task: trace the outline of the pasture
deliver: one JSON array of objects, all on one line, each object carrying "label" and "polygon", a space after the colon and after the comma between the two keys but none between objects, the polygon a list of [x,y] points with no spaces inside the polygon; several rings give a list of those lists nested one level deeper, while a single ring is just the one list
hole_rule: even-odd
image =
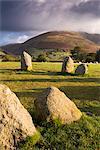
[{"label": "pasture", "polygon": [[[26,146],[21,149],[25,149],[27,146],[29,150],[33,149],[39,149],[43,150],[48,149],[53,150],[65,150],[63,149],[70,150],[77,150],[75,149],[82,150],[99,150],[100,148],[99,137],[100,139],[100,64],[89,64],[88,67],[88,74],[83,76],[77,76],[73,74],[71,75],[63,75],[60,73],[61,69],[61,63],[48,63],[50,62],[41,63],[33,62],[33,71],[30,72],[26,71],[21,71],[20,68],[20,63],[18,62],[0,62],[0,84],[5,84],[14,92],[15,92],[21,102],[24,106],[29,112],[32,115],[34,123],[40,132],[42,137],[39,143],[37,143],[34,147],[33,145],[26,142]],[[34,101],[37,97],[39,93],[49,86],[56,86],[62,91],[73,101],[74,101],[78,108],[83,112],[83,116],[81,120],[77,123],[70,125],[65,125],[63,128],[49,123],[38,123],[34,118]],[[75,67],[77,66],[76,64]]]}]

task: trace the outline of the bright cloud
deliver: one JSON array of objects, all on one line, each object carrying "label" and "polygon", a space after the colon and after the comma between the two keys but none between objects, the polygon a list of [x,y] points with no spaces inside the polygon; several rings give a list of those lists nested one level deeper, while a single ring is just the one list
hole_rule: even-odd
[{"label": "bright cloud", "polygon": [[29,36],[25,35],[21,35],[23,36],[19,36],[16,40],[16,43],[22,43],[29,39]]}]

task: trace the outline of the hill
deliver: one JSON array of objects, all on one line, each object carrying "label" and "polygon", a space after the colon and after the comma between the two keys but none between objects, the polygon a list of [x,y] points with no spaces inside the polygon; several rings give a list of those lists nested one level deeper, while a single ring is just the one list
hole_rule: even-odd
[{"label": "hill", "polygon": [[14,44],[12,44],[6,45],[1,47],[5,52],[16,55],[20,55],[23,50],[26,49],[27,49],[31,54],[35,52],[33,51],[37,49],[47,50],[51,50],[57,49],[61,50],[68,51],[72,49],[76,46],[77,46],[81,47],[82,51],[89,53],[95,53],[100,47],[99,42],[100,44],[99,38],[100,40],[100,35],[95,35],[86,33],[76,32],[58,31],[53,31],[51,32],[47,32],[43,34],[39,35],[28,40],[23,43],[19,44],[18,43]]},{"label": "hill", "polygon": [[21,45],[22,44],[16,43],[14,44],[10,44],[3,46],[1,46],[1,50],[6,53],[9,54],[16,55],[20,55],[22,51],[21,47],[20,49]]},{"label": "hill", "polygon": [[95,43],[100,45],[100,34],[91,34],[83,32],[84,33],[81,33],[82,36],[87,39],[94,42]]},{"label": "hill", "polygon": [[3,50],[0,49],[0,56],[5,56],[5,53],[1,51]]},{"label": "hill", "polygon": [[27,47],[31,46],[32,47],[38,48],[49,49],[62,49],[69,50],[73,49],[76,45],[77,46],[81,47],[82,50],[88,52],[95,52],[97,49],[98,45],[95,43],[85,38],[85,34],[83,37],[83,34],[76,32],[70,32],[58,31],[54,31],[52,32],[48,32],[40,35],[36,37],[32,38],[25,42],[24,41],[24,46]]}]

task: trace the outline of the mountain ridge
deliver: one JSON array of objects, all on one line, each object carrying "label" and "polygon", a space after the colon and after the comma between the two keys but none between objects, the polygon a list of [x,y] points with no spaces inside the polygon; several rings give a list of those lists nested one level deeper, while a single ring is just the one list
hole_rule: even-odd
[{"label": "mountain ridge", "polygon": [[10,44],[3,46],[1,46],[1,48],[4,52],[16,55],[21,55],[22,51],[26,49],[28,49],[29,52],[32,53],[34,52],[34,49],[64,49],[66,51],[70,50],[77,46],[81,47],[82,51],[89,53],[95,53],[100,47],[100,34],[91,34],[83,32],[79,32],[61,31],[50,31],[36,36],[22,43]]}]

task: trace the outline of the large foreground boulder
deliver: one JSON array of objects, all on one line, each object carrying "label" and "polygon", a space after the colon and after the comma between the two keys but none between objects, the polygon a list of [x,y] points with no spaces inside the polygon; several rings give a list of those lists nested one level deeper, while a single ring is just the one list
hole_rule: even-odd
[{"label": "large foreground boulder", "polygon": [[83,75],[87,73],[88,71],[87,65],[85,64],[81,64],[78,66],[77,67],[75,71],[75,74],[79,75]]},{"label": "large foreground boulder", "polygon": [[74,62],[72,58],[68,56],[66,58],[65,56],[62,66],[62,70],[60,71],[64,73],[65,72],[69,73],[73,72],[74,68]]},{"label": "large foreground boulder", "polygon": [[62,123],[60,124],[66,124],[66,123],[68,124],[74,121],[75,121],[79,120],[82,114],[80,111],[72,101],[62,92],[57,88],[55,87],[50,87],[48,88],[42,93],[41,94],[35,101],[36,110],[37,118],[40,120],[58,120]]},{"label": "large foreground boulder", "polygon": [[32,121],[32,119],[30,115],[26,109],[22,106],[19,100],[16,95],[12,92],[11,91],[6,85],[1,85],[0,83],[0,150],[11,150],[16,149],[17,144],[22,140],[23,140],[28,136],[35,136],[37,133],[37,131]]},{"label": "large foreground boulder", "polygon": [[21,57],[21,70],[27,70],[25,71],[29,70],[28,71],[32,70],[32,57],[25,51],[23,51]]}]

